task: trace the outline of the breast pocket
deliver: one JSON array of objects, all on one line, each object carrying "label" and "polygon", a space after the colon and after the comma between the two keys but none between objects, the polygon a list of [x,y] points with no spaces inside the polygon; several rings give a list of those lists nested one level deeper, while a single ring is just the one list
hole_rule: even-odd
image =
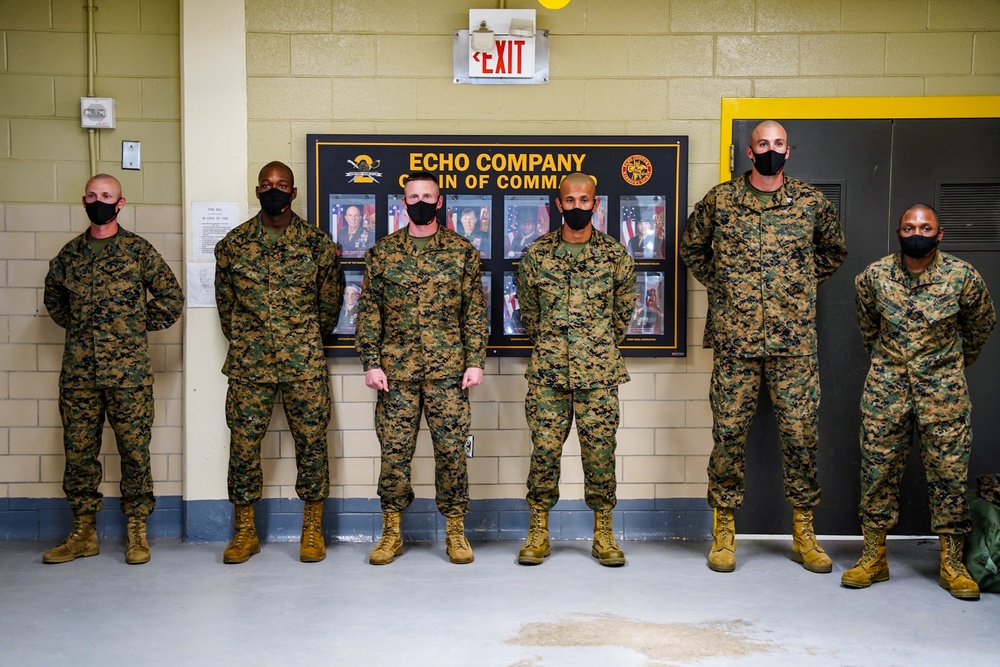
[{"label": "breast pocket", "polygon": [[280,286],[284,289],[315,295],[318,270],[318,267],[311,253],[307,248],[285,246],[282,250],[278,260],[282,269],[277,275]]}]

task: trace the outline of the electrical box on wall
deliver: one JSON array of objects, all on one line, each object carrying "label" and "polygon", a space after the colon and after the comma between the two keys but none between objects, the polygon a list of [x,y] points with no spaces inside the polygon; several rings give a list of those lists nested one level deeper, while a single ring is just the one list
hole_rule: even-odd
[{"label": "electrical box on wall", "polygon": [[89,129],[114,129],[116,125],[115,99],[111,98],[81,97],[81,127]]}]

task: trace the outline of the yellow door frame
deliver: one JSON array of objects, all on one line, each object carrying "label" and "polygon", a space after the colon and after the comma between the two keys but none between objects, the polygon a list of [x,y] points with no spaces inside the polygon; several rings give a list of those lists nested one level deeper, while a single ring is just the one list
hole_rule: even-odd
[{"label": "yellow door frame", "polygon": [[937,97],[852,97],[830,98],[722,98],[719,169],[721,182],[731,179],[730,165],[730,147],[733,142],[732,125],[735,119],[775,118],[780,119],[922,119],[945,118],[1000,118],[1000,96],[941,96]]}]

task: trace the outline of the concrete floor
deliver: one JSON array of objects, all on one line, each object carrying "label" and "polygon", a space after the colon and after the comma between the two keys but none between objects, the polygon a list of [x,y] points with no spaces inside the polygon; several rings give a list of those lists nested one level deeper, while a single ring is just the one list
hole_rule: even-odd
[{"label": "concrete floor", "polygon": [[300,564],[297,543],[269,543],[245,565],[222,565],[223,544],[183,544],[175,540],[153,540],[153,561],[143,566],[126,566],[121,541],[105,540],[100,555],[60,565],[42,565],[41,555],[51,542],[0,542],[0,664],[22,666],[78,665],[181,666],[371,665],[485,667],[651,667],[663,665],[937,665],[992,664],[999,649],[1000,595],[984,594],[981,602],[956,601],[937,585],[937,540],[892,540],[889,545],[891,580],[866,590],[842,589],[838,577],[859,555],[860,540],[823,542],[835,563],[832,575],[814,575],[788,560],[788,539],[744,539],[738,543],[738,569],[723,575],[706,569],[704,542],[624,542],[628,566],[604,569],[590,555],[590,542],[558,542],[543,566],[516,566],[517,542],[474,543],[476,562],[462,567],[448,563],[442,544],[414,544],[390,566],[375,567],[366,563],[370,544],[334,544],[322,564]]}]

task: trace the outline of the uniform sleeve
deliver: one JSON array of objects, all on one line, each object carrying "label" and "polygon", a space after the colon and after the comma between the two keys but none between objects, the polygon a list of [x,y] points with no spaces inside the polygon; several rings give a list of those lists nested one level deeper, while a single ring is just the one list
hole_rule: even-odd
[{"label": "uniform sleeve", "polygon": [[533,342],[537,340],[540,330],[540,310],[538,293],[534,277],[536,267],[533,257],[533,253],[528,252],[518,264],[516,287],[516,295],[522,323],[526,334]]},{"label": "uniform sleeve", "polygon": [[613,325],[616,344],[621,344],[625,337],[636,303],[636,295],[635,291],[636,277],[634,269],[634,262],[631,256],[623,252],[615,272],[613,315],[614,319]]},{"label": "uniform sleeve", "polygon": [[995,307],[984,281],[976,269],[971,269],[969,278],[965,281],[959,303],[960,307],[958,322],[962,341],[965,366],[971,365],[978,358],[996,323]]},{"label": "uniform sleeve", "polygon": [[871,282],[868,271],[864,271],[856,277],[855,283],[856,289],[856,307],[859,327],[866,352],[870,357],[878,339],[880,330],[880,316],[876,308],[876,295]]},{"label": "uniform sleeve", "polygon": [[317,287],[319,316],[321,335],[325,336],[332,332],[336,325],[342,305],[345,287],[345,277],[341,266],[336,244],[324,235],[320,240],[321,245],[317,276]]},{"label": "uniform sleeve", "polygon": [[365,252],[365,272],[356,320],[355,346],[366,371],[381,367],[381,350],[383,334],[382,308],[384,297],[383,275],[376,270],[379,264],[375,256],[377,248],[372,248]]},{"label": "uniform sleeve", "polygon": [[462,324],[463,342],[466,368],[483,368],[485,363],[487,340],[487,323],[484,297],[481,278],[481,261],[479,251],[471,247],[466,254],[462,288],[462,303],[463,319]]},{"label": "uniform sleeve", "polygon": [[222,331],[227,340],[231,340],[231,320],[235,302],[235,290],[232,283],[230,259],[226,250],[225,239],[215,245],[216,264],[215,273],[215,295]]},{"label": "uniform sleeve", "polygon": [[184,296],[180,286],[173,272],[159,253],[154,248],[150,247],[143,278],[146,290],[152,295],[152,299],[146,303],[146,331],[156,331],[166,329],[175,323],[181,314],[184,302]]},{"label": "uniform sleeve", "polygon": [[696,205],[688,219],[679,249],[681,258],[697,280],[707,287],[711,288],[714,276],[714,252],[712,243],[714,231],[715,205],[710,193]]},{"label": "uniform sleeve", "polygon": [[60,327],[67,328],[70,322],[70,306],[69,293],[65,285],[65,268],[58,256],[50,261],[49,268],[44,283],[44,304],[52,320]]},{"label": "uniform sleeve", "polygon": [[824,204],[817,213],[816,225],[814,234],[815,262],[815,272],[817,283],[821,283],[831,276],[843,263],[848,255],[843,232],[835,206],[824,198]]}]

